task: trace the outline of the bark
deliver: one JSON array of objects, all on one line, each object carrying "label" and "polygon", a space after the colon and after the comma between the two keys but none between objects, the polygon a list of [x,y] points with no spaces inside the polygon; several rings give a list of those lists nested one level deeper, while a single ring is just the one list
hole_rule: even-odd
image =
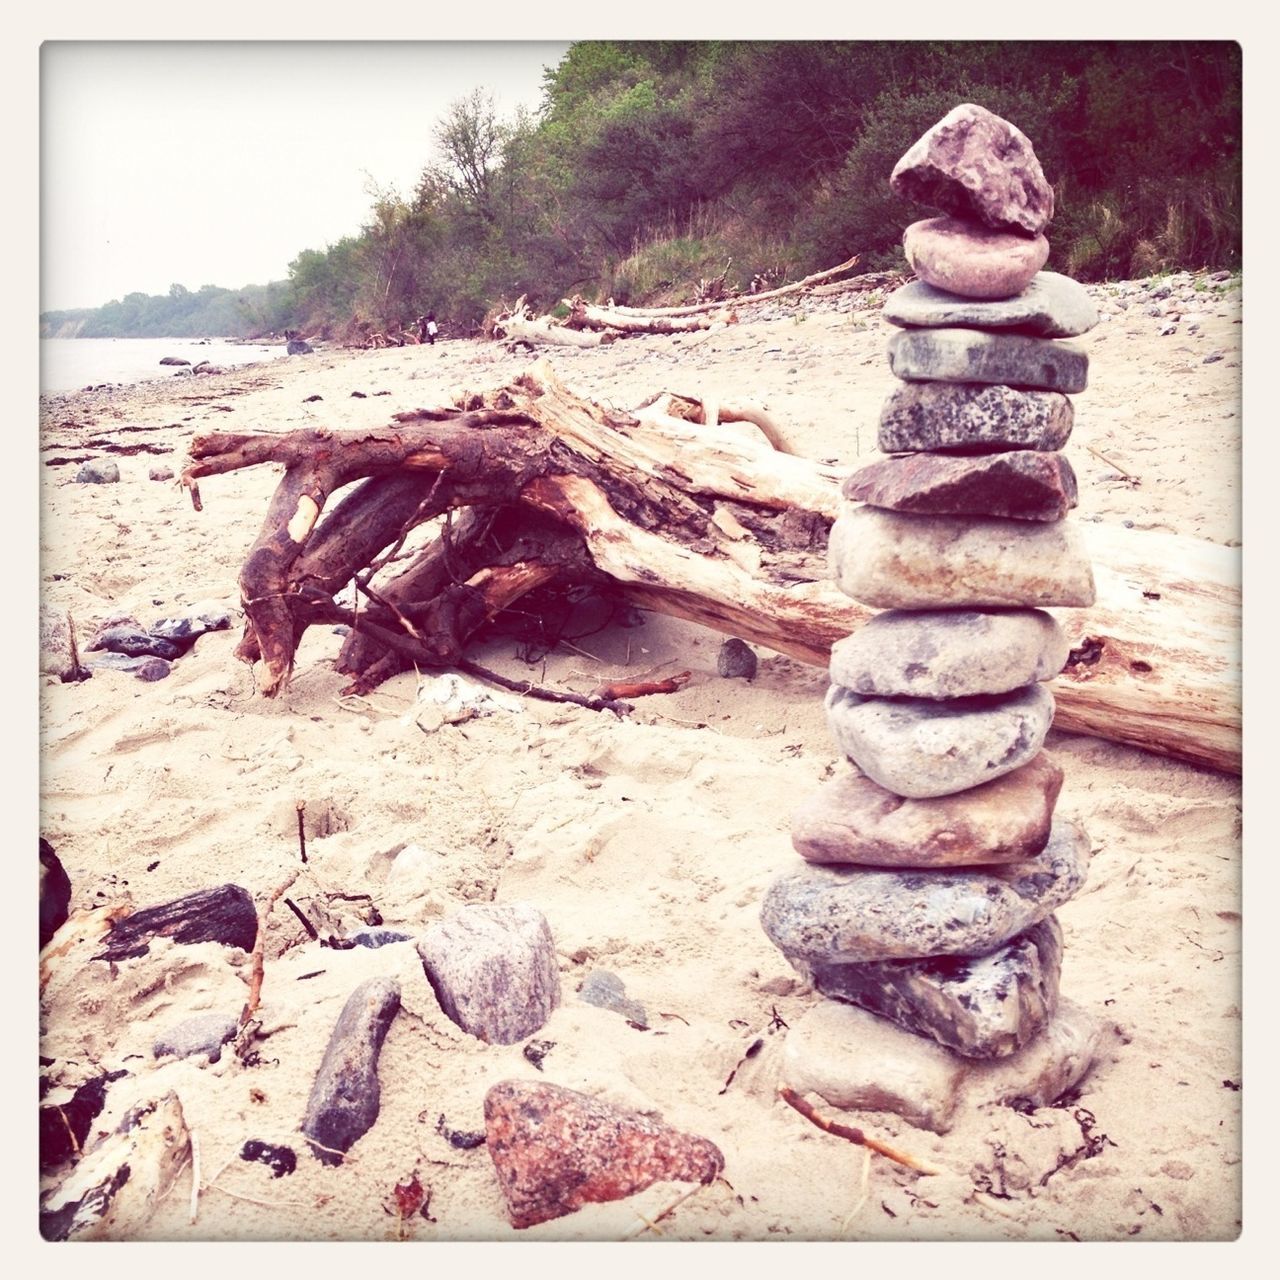
[{"label": "bark", "polygon": [[[515,600],[553,581],[608,588],[638,606],[680,616],[811,663],[826,665],[831,645],[871,615],[828,582],[824,555],[830,524],[840,509],[843,472],[778,450],[754,431],[721,421],[746,412],[706,399],[665,395],[628,414],[575,397],[540,361],[510,385],[451,407],[400,414],[385,428],[346,435],[312,430],[280,435],[215,435],[196,438],[184,480],[198,502],[198,477],[262,462],[283,462],[286,470],[240,578],[247,620],[241,657],[260,662],[259,688],[272,695],[287,683],[297,640],[312,623],[352,623],[339,664],[367,689],[408,663],[437,668],[458,664],[471,637]],[[1240,768],[1239,553],[1192,540],[1083,524],[1095,565],[1099,597],[1094,609],[1057,611],[1075,647],[1068,669],[1054,684],[1059,725],[1230,771]],[[431,545],[401,565],[395,559],[411,527],[455,512]],[[366,592],[356,612],[336,605],[331,595],[353,576]],[[369,477],[323,520],[318,519],[328,494],[362,475]]]}]

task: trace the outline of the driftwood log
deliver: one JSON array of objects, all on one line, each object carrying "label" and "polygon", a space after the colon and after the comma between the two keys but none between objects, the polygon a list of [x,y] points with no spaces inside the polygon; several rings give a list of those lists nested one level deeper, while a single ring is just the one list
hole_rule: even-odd
[{"label": "driftwood log", "polygon": [[[259,691],[271,697],[287,684],[300,637],[310,624],[350,624],[337,666],[365,691],[407,666],[445,668],[460,662],[470,638],[516,601],[552,582],[598,586],[641,608],[683,617],[813,664],[826,665],[832,644],[871,615],[826,579],[825,548],[845,472],[776,450],[763,430],[726,422],[726,410],[666,395],[629,414],[576,397],[541,360],[510,385],[442,407],[398,414],[384,429],[346,433],[317,429],[271,434],[216,433],[195,438],[183,480],[200,509],[200,478],[269,461],[286,467],[239,579],[246,622],[237,655],[256,666]],[[1074,643],[1067,669],[1054,683],[1059,725],[1227,771],[1240,769],[1239,553],[1189,539],[1083,524],[1099,586],[1094,609],[1058,611]],[[411,529],[428,521],[440,522],[438,534],[419,552],[400,558]],[[356,612],[334,600],[351,580],[362,597]],[[331,495],[354,482],[355,486],[320,520]]]}]

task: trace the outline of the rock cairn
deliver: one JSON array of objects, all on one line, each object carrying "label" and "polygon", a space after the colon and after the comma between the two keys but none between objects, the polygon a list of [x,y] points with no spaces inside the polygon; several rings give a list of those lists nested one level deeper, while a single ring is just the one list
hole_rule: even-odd
[{"label": "rock cairn", "polygon": [[1067,339],[1093,328],[1098,315],[1082,286],[1045,270],[1054,197],[1026,136],[979,105],[956,107],[902,156],[889,181],[894,191],[944,212],[907,227],[903,245],[918,278],[889,297],[883,314],[899,329],[888,346],[891,369],[901,382],[883,407],[878,442],[887,457],[859,470],[843,486],[844,508],[831,533],[829,555],[834,577],[845,594],[882,612],[833,648],[826,710],[833,737],[855,767],[801,807],[792,821],[793,845],[806,864],[773,882],[761,911],[766,934],[823,995],[861,1007],[970,1061],[1007,1058],[1045,1035],[1056,1014],[1063,934],[1053,912],[1082,888],[1091,846],[1081,827],[1053,815],[1064,773],[1041,749],[1055,710],[1046,685],[1068,659],[1069,640],[1045,607],[1087,607],[1095,601],[1092,570],[1067,513],[1077,502],[1075,475],[1060,450],[1073,426],[1071,395],[1086,388],[1087,354]]}]

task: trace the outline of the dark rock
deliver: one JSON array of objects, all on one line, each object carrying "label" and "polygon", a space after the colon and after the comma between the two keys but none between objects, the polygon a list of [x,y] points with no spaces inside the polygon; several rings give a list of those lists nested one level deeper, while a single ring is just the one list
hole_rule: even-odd
[{"label": "dark rock", "polygon": [[1218,362],[1224,359],[1222,352],[1215,352],[1205,356],[1202,361],[1203,364],[1209,364]]},{"label": "dark rock", "polygon": [[220,1061],[222,1046],[234,1037],[238,1028],[238,1016],[208,1013],[189,1018],[171,1028],[156,1039],[153,1045],[153,1055],[158,1058],[170,1055],[185,1058],[200,1054],[206,1055],[211,1064]]},{"label": "dark rock", "polygon": [[777,878],[766,893],[761,915],[764,932],[791,962],[805,965],[989,954],[1052,913],[1077,893],[1085,881],[1090,851],[1088,838],[1075,823],[1054,821],[1048,843],[1036,857],[1020,863],[972,869],[915,870],[869,870],[810,865]]},{"label": "dark rock", "polygon": [[579,998],[589,1004],[616,1012],[628,1020],[644,1027],[648,1026],[647,1014],[643,1005],[626,997],[624,982],[613,973],[597,969],[588,974],[579,989]]},{"label": "dark rock", "polygon": [[231,624],[229,611],[214,608],[196,609],[190,613],[163,618],[146,629],[152,637],[180,646],[179,653],[185,651],[201,635],[211,632],[229,629]]},{"label": "dark rock", "polygon": [[353,941],[359,946],[371,949],[377,949],[390,944],[412,940],[411,935],[386,928],[367,928],[353,931],[347,935],[349,941]]},{"label": "dark rock", "polygon": [[1073,425],[1073,406],[1067,397],[1057,392],[1015,389],[1007,386],[970,383],[905,382],[895,388],[882,409],[877,446],[886,453],[932,451],[962,454],[981,454],[1015,449],[1058,450],[1068,441]]},{"label": "dark rock", "polygon": [[1071,649],[1066,633],[1051,615],[1039,610],[980,611],[952,609],[948,610],[890,610],[875,615],[854,633],[833,644],[829,669],[831,681],[864,696],[950,698],[1005,693],[1060,674]]},{"label": "dark rock", "polygon": [[102,484],[117,483],[120,479],[120,474],[118,466],[113,460],[91,460],[83,463],[78,470],[75,477],[75,482],[80,483]]},{"label": "dark rock", "polygon": [[913,144],[891,171],[890,186],[895,194],[962,217],[974,218],[990,227],[1037,235],[1046,228],[1054,214],[1054,196],[1028,138],[1015,126],[979,105],[967,103],[957,106]]},{"label": "dark rock", "polygon": [[546,1057],[555,1046],[556,1042],[545,1039],[532,1039],[522,1048],[522,1056],[539,1071],[543,1070],[543,1063]]},{"label": "dark rock", "polygon": [[910,798],[938,797],[964,791],[999,777],[1028,763],[1040,750],[1052,722],[1055,706],[1053,696],[1043,684],[1035,684],[1008,694],[940,700],[925,698],[865,698],[839,685],[830,686],[825,702],[828,725],[841,751],[870,778],[892,792]]},{"label": "dark rock", "polygon": [[940,329],[905,329],[895,333],[888,344],[889,364],[896,377],[909,381],[977,382],[1059,391],[1067,394],[1083,392],[1087,385],[1088,355],[1081,346],[1064,340],[1045,339],[1010,333],[990,333],[968,328],[944,328]]},{"label": "dark rock", "polygon": [[550,930],[543,914],[529,904],[470,904],[450,918],[428,928],[417,944],[427,977],[443,1012],[465,1031],[488,1043],[512,1044],[539,1030],[560,1002],[560,982]]},{"label": "dark rock", "polygon": [[986,956],[948,956],[917,960],[896,960],[859,964],[813,964],[811,976],[820,994],[858,1005],[890,1020],[909,1031],[928,1037],[966,1057],[984,1059],[1009,1057],[1044,1029],[1057,1007],[1063,936],[1055,918],[1050,916]]},{"label": "dark rock", "polygon": [[380,1090],[377,1069],[382,1043],[400,1007],[400,985],[392,978],[376,977],[361,983],[348,999],[335,1026],[311,1092],[301,1132],[311,1141],[313,1152],[322,1163],[335,1166],[356,1141],[374,1125],[380,1109]]},{"label": "dark rock", "polygon": [[1009,330],[1047,338],[1075,337],[1090,331],[1098,322],[1098,312],[1084,287],[1070,278],[1055,272],[1039,271],[1019,294],[997,301],[980,301],[952,293],[918,279],[898,288],[884,303],[883,318],[900,327],[966,327],[985,330]]},{"label": "dark rock", "polygon": [[236,884],[225,884],[215,888],[194,893],[169,902],[137,911],[115,923],[106,937],[104,949],[93,959],[115,961],[148,954],[150,941],[159,936],[170,936],[176,943],[189,944],[211,941],[251,951],[256,941],[258,918],[251,894]]},{"label": "dark rock", "polygon": [[323,397],[318,394],[314,394],[304,399],[303,403],[309,403],[322,401]]},{"label": "dark rock", "polygon": [[486,1143],[486,1135],[484,1131],[467,1130],[451,1128],[447,1123],[445,1115],[441,1113],[438,1118],[435,1128],[437,1133],[441,1134],[452,1147],[459,1150],[472,1150]]},{"label": "dark rock", "polygon": [[151,481],[160,482],[168,481],[174,479],[174,473],[171,468],[163,466],[151,467],[148,474]]},{"label": "dark rock", "polygon": [[245,1161],[262,1163],[272,1170],[273,1177],[277,1178],[294,1172],[296,1168],[296,1154],[292,1149],[286,1146],[268,1143],[255,1139],[245,1141],[239,1156]]},{"label": "dark rock", "polygon": [[311,345],[304,341],[299,339],[292,339],[287,344],[286,350],[288,355],[310,354],[314,352]]},{"label": "dark rock", "polygon": [[103,1110],[108,1084],[129,1074],[123,1069],[90,1078],[76,1088],[69,1100],[62,1104],[39,1107],[39,1162],[42,1173],[53,1169],[80,1154],[85,1147],[92,1123]]},{"label": "dark rock", "polygon": [[162,366],[170,366],[185,367],[190,365],[190,361],[179,357],[171,356],[167,356],[160,359],[159,364]]},{"label": "dark rock", "polygon": [[44,837],[39,837],[39,945],[42,950],[68,917],[71,897],[71,882],[52,845]]},{"label": "dark rock", "polygon": [[950,796],[912,800],[900,797],[855,770],[823,786],[792,815],[791,832],[793,847],[805,860],[816,863],[925,868],[998,864],[1026,860],[1039,854],[1048,840],[1053,813],[1063,780],[1062,769],[1042,752],[1026,765],[995,780]]},{"label": "dark rock", "polygon": [[661,1180],[708,1184],[723,1171],[724,1159],[718,1148],[707,1139],[684,1133],[659,1121],[603,1103],[578,1092],[547,1083],[503,1081],[489,1089],[484,1104],[487,1144],[513,1225],[520,1230],[576,1211],[586,1204],[618,1200],[634,1194]]},{"label": "dark rock", "polygon": [[832,526],[827,557],[839,590],[872,608],[900,609],[1034,607],[1088,607],[1094,603],[1096,591],[1091,566],[1074,521],[1032,522],[988,517],[920,516],[848,505]]},{"label": "dark rock", "polygon": [[99,629],[87,647],[90,652],[102,650],[123,654],[130,657],[154,656],[171,661],[181,656],[184,651],[184,647],[169,640],[128,625],[116,625]]},{"label": "dark rock", "polygon": [[1060,520],[1077,502],[1077,481],[1072,467],[1063,454],[1022,450],[969,457],[940,456],[918,453],[880,460],[860,469],[843,484],[842,496],[881,508],[916,514],[981,515],[1040,521]]},{"label": "dark rock", "polygon": [[753,679],[757,672],[758,660],[753,648],[737,637],[725,640],[719,650],[717,657],[717,670],[720,677],[733,678]]},{"label": "dark rock", "polygon": [[905,229],[902,242],[905,256],[922,283],[968,299],[991,300],[1012,298],[1024,290],[1047,260],[1050,245],[1043,235],[1032,237],[990,229],[974,222],[950,217],[938,217],[915,222]]},{"label": "dark rock", "polygon": [[140,660],[138,667],[134,670],[135,678],[148,682],[154,682],[166,678],[170,673],[170,664],[160,657],[149,657]]}]

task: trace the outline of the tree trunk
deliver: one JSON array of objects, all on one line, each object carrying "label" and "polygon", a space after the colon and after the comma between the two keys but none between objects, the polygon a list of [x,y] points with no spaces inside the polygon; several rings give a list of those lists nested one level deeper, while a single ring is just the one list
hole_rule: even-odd
[{"label": "tree trunk", "polygon": [[[814,664],[826,665],[832,643],[857,628],[872,613],[840,593],[827,578],[825,551],[830,524],[840,510],[842,471],[772,449],[757,433],[718,422],[736,411],[686,397],[661,396],[633,414],[609,410],[573,395],[541,360],[510,385],[455,406],[398,414],[386,428],[344,435],[319,429],[272,435],[215,434],[196,438],[184,480],[199,508],[198,478],[271,460],[287,468],[240,577],[247,625],[238,656],[258,662],[258,688],[272,696],[288,681],[296,645],[308,624],[351,623],[339,665],[369,689],[411,661],[428,668],[455,665],[473,635],[517,599],[553,580],[610,588],[640,607],[680,616]],[[1099,589],[1094,609],[1056,611],[1073,641],[1072,659],[1054,685],[1059,725],[1221,769],[1240,769],[1239,554],[1194,540],[1084,525]],[[448,521],[428,547],[392,576],[386,572],[412,527],[447,515]],[[368,600],[355,614],[335,604],[332,595],[353,577]],[[363,475],[365,481],[317,525],[328,495]]]}]

